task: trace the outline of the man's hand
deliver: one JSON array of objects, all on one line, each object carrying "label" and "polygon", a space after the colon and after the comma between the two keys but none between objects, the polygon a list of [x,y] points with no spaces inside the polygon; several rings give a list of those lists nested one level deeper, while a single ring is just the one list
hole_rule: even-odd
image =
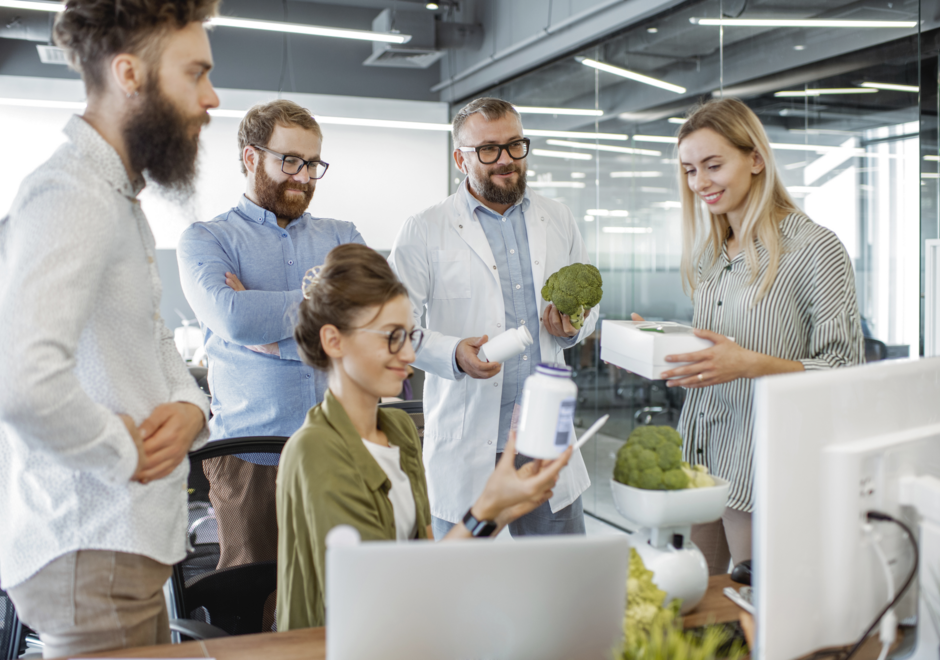
[{"label": "man's hand", "polygon": [[[578,334],[579,330],[573,327],[568,315],[561,314],[552,302],[545,309],[543,313],[543,323],[547,331],[554,336],[564,338],[571,338]],[[584,312],[585,319],[592,309],[587,307]]]},{"label": "man's hand", "polygon": [[[261,345],[249,345],[245,347],[254,352],[264,354],[279,356],[279,346],[277,342]],[[226,272],[226,285],[233,289],[234,291],[239,292],[247,290],[234,273]]]},{"label": "man's hand", "polygon": [[141,475],[146,464],[146,455],[143,442],[140,431],[130,416],[125,414],[120,414],[117,416],[122,420],[133,440],[138,452],[138,458],[137,467],[130,481],[141,481]]},{"label": "man's hand", "polygon": [[205,424],[204,414],[198,407],[190,403],[172,402],[157,406],[150,415],[140,426],[140,432],[146,457],[146,462],[139,474],[138,480],[145,484],[168,475],[185,459],[194,439],[202,430]]},{"label": "man's hand", "polygon": [[480,347],[488,341],[488,335],[480,337],[473,337],[462,340],[458,345],[456,351],[456,360],[458,365],[462,370],[473,378],[480,379],[487,379],[496,375],[501,369],[501,363],[485,362],[481,361],[478,356]]}]

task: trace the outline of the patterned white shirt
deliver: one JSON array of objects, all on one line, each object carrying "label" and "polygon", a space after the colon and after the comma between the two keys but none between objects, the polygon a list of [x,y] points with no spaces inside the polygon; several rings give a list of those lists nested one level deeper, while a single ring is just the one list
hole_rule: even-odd
[{"label": "patterned white shirt", "polygon": [[[173,338],[159,314],[161,285],[154,257],[155,241],[137,198],[143,184],[132,184],[117,152],[81,117],[73,117],[64,129],[68,139],[45,164],[25,179],[7,216],[0,220],[0,581],[5,589],[19,585],[55,558],[80,549],[98,549],[140,554],[169,565],[183,559],[186,546],[188,461],[183,461],[169,476],[146,485],[129,482],[137,463],[137,449],[117,413],[129,414],[139,425],[162,402],[181,401],[195,404],[207,415],[208,405],[175,348]],[[207,430],[194,441],[194,449],[207,441]]]},{"label": "patterned white shirt", "polygon": [[[861,329],[853,269],[846,250],[834,233],[816,224],[801,213],[791,213],[781,223],[783,252],[774,284],[758,304],[751,306],[768,264],[768,253],[758,242],[760,273],[753,281],[743,250],[730,261],[724,244],[718,262],[706,268],[707,255],[700,267],[694,297],[693,326],[733,338],[741,347],[774,357],[802,362],[805,370],[826,369],[861,364],[864,360],[864,341]],[[744,378],[710,387],[690,389],[678,425],[684,441],[685,460],[706,465],[710,472],[731,481],[728,507],[747,512],[753,509],[753,380]]]}]

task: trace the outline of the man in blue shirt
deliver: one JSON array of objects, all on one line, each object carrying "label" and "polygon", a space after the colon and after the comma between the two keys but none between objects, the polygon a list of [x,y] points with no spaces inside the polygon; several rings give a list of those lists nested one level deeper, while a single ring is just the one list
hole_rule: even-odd
[{"label": "man in blue shirt", "polygon": [[[327,386],[327,375],[301,362],[293,335],[295,311],[302,298],[302,281],[307,269],[322,264],[331,249],[346,242],[365,243],[353,223],[314,217],[306,212],[317,183],[329,167],[321,159],[322,131],[308,110],[286,99],[251,107],[239,126],[238,141],[247,190],[235,207],[208,222],[191,225],[181,236],[177,251],[183,290],[204,330],[213,416],[209,423],[211,440],[252,436],[291,436],[303,423],[307,411],[321,401]],[[275,466],[257,456],[246,455],[208,460],[204,466],[211,485],[210,496],[220,523],[221,567],[275,558],[277,542],[273,499]]]}]

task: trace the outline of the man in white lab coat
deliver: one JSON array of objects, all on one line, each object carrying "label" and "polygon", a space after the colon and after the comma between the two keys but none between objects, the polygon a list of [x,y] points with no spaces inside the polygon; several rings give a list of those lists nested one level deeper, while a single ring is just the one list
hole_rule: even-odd
[{"label": "man in white lab coat", "polygon": [[[545,279],[565,265],[590,261],[572,213],[567,207],[526,189],[526,158],[529,147],[519,115],[510,103],[492,98],[481,98],[462,108],[452,122],[456,164],[467,176],[454,195],[408,219],[397,237],[389,262],[411,294],[417,324],[426,310],[426,338],[414,364],[427,372],[424,394],[425,429],[424,456],[435,537],[440,539],[452,525],[462,521],[483,487],[506,443],[516,406],[520,404],[524,381],[538,363],[564,363],[563,351],[593,333],[598,311],[590,310],[580,331],[571,326],[570,319],[540,297]],[[562,473],[551,500],[510,525],[512,535],[584,533],[584,520],[580,494],[591,484],[582,457],[577,450]],[[503,364],[480,361],[479,346],[495,335],[525,325],[537,342]],[[517,466],[529,460],[517,455]]]}]

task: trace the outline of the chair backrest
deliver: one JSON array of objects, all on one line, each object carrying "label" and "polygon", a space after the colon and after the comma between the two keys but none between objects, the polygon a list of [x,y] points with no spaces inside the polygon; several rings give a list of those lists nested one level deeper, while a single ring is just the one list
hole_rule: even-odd
[{"label": "chair backrest", "polygon": [[417,429],[419,438],[423,446],[424,427],[423,400],[410,400],[408,401],[393,401],[380,403],[378,407],[387,408],[395,408],[403,410],[409,414]]},{"label": "chair backrest", "polygon": [[221,628],[232,635],[270,631],[274,620],[274,596],[276,588],[277,525],[276,521],[275,484],[278,463],[287,437],[251,437],[215,441],[190,454],[189,499],[189,540],[192,547],[186,558],[174,567],[173,584],[177,611],[180,617],[205,621]]},{"label": "chair backrest", "polygon": [[888,350],[886,344],[876,339],[866,337],[864,338],[865,350],[865,358],[867,362],[877,361],[887,359],[888,355]]},{"label": "chair backrest", "polygon": [[17,659],[23,650],[23,628],[18,618],[12,601],[4,590],[0,590],[0,659]]}]

